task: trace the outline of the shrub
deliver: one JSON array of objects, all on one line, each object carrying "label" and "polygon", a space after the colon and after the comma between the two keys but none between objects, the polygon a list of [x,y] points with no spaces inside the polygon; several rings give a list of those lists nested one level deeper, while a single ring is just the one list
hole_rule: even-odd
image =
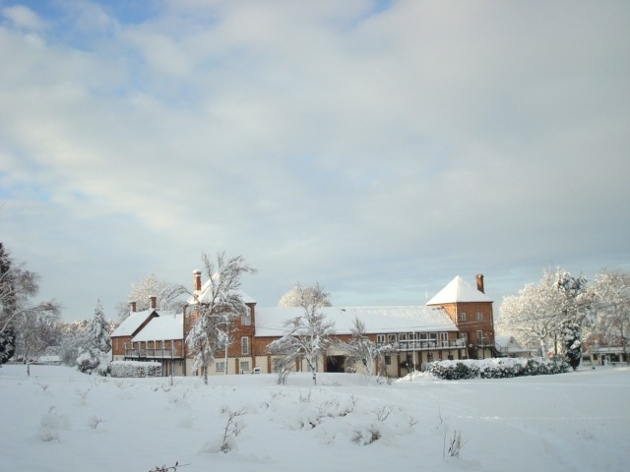
[{"label": "shrub", "polygon": [[111,376],[114,377],[136,378],[147,377],[160,377],[162,374],[161,364],[157,362],[122,361],[113,361],[110,365]]},{"label": "shrub", "polygon": [[516,358],[491,358],[493,359],[447,361],[439,361],[428,363],[424,366],[424,371],[438,378],[446,380],[455,380],[479,378],[489,379],[506,378],[521,376],[555,374],[568,372],[570,368],[569,364],[561,358],[532,358],[528,359]]}]

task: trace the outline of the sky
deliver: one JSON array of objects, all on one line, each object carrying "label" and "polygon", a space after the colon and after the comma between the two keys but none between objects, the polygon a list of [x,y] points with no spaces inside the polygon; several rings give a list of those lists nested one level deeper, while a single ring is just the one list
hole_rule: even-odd
[{"label": "sky", "polygon": [[349,0],[342,2],[159,0],[153,2],[58,0],[17,2],[0,0],[0,239],[16,259],[41,275],[41,298],[61,301],[65,320],[92,317],[98,298],[111,318],[116,304],[126,300],[130,285],[149,275],[192,287],[192,270],[202,268],[201,253],[242,255],[259,273],[243,277],[243,290],[263,306],[273,306],[296,281],[308,285],[318,281],[330,292],[333,305],[422,305],[458,274],[474,285],[474,274],[485,274],[486,292],[499,306],[502,298],[541,278],[543,268],[559,266],[591,278],[602,268],[630,270],[630,27],[630,3],[620,2],[426,2]]}]

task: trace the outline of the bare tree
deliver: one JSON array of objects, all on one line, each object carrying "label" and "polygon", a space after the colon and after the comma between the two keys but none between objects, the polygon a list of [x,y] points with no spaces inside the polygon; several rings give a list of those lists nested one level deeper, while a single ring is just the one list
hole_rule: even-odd
[{"label": "bare tree", "polygon": [[313,381],[316,385],[320,357],[326,353],[333,342],[332,335],[334,323],[325,319],[325,317],[318,309],[328,299],[329,295],[318,283],[312,287],[303,288],[298,282],[295,288],[298,299],[303,310],[303,314],[286,322],[287,333],[281,338],[268,344],[268,351],[271,355],[276,356],[276,364],[279,370],[279,382],[283,382],[291,368],[295,365],[298,360],[304,359],[312,373]]},{"label": "bare tree", "polygon": [[595,317],[592,335],[604,344],[621,348],[627,361],[630,339],[630,273],[618,270],[614,271],[603,270],[598,274],[592,288],[595,299]]},{"label": "bare tree", "polygon": [[284,294],[280,299],[278,303],[278,307],[301,307],[305,304],[321,307],[328,307],[332,306],[330,299],[330,294],[326,292],[323,297],[319,290],[319,285],[311,286],[301,286],[298,282],[297,284]]},{"label": "bare tree", "polygon": [[54,329],[54,324],[59,320],[61,306],[54,300],[37,304],[31,304],[31,300],[39,291],[39,276],[34,272],[24,269],[22,265],[17,265],[11,258],[0,242],[0,342],[4,358],[13,347],[5,345],[7,341],[14,340],[16,349],[19,348],[23,354],[27,354],[27,373],[31,374],[28,362],[31,356],[42,352],[45,347],[50,344]]},{"label": "bare tree", "polygon": [[19,355],[23,357],[27,367],[27,375],[30,375],[30,365],[33,359],[43,354],[46,348],[52,345],[56,331],[56,325],[60,318],[60,311],[57,305],[51,303],[45,308],[39,305],[37,309],[28,311],[18,318],[17,327],[17,351]]},{"label": "bare tree", "polygon": [[232,322],[238,316],[247,315],[249,309],[243,300],[240,290],[242,275],[246,273],[255,273],[256,269],[247,264],[242,256],[227,258],[224,251],[217,255],[216,263],[205,254],[202,255],[206,273],[209,279],[208,285],[204,293],[194,294],[195,301],[186,308],[186,317],[192,320],[193,324],[186,338],[186,342],[193,355],[193,369],[200,369],[207,385],[208,369],[215,357],[215,352],[226,348],[226,344],[229,340],[229,333]]},{"label": "bare tree", "polygon": [[361,364],[365,375],[368,380],[369,385],[375,372],[376,364],[382,372],[385,365],[385,356],[396,351],[395,347],[392,344],[380,345],[370,340],[366,333],[365,325],[357,316],[353,323],[351,330],[352,337],[349,343],[344,343],[340,346],[347,354],[348,362]]},{"label": "bare tree", "polygon": [[136,307],[137,311],[144,311],[149,309],[149,298],[153,296],[157,297],[157,308],[160,310],[181,312],[182,307],[185,303],[180,297],[188,292],[183,285],[176,284],[162,280],[152,274],[143,278],[136,283],[132,283],[130,287],[130,291],[127,298],[127,302],[119,302],[116,307],[119,314],[119,318],[123,320],[129,316],[129,302],[136,302]]}]

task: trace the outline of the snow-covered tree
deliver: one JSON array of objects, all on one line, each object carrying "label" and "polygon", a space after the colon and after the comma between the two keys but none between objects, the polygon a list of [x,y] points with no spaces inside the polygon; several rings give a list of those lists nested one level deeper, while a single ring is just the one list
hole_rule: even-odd
[{"label": "snow-covered tree", "polygon": [[100,300],[98,300],[94,312],[94,316],[90,322],[87,329],[87,340],[89,344],[89,347],[96,349],[102,352],[108,352],[111,347],[109,324],[105,318],[102,304]]},{"label": "snow-covered tree", "polygon": [[62,364],[70,366],[75,366],[79,351],[82,351],[87,344],[87,328],[89,324],[89,320],[78,320],[73,322],[60,324],[59,329],[61,333],[61,339],[59,349],[60,360]]},{"label": "snow-covered tree", "polygon": [[119,317],[122,321],[130,315],[129,302],[136,302],[136,311],[144,311],[149,309],[149,298],[153,296],[157,297],[157,306],[158,310],[171,311],[176,311],[180,312],[184,303],[181,296],[187,293],[186,288],[181,285],[172,283],[162,280],[152,274],[145,277],[136,283],[132,283],[130,287],[130,291],[127,297],[127,302],[121,302],[117,304],[117,310],[119,313]]},{"label": "snow-covered tree", "polygon": [[545,356],[555,345],[555,338],[560,329],[559,307],[557,291],[554,287],[556,278],[555,273],[548,269],[543,272],[542,280],[537,284],[532,283],[528,284],[519,291],[518,295],[505,297],[500,307],[500,315],[497,321],[497,332],[513,334],[523,347],[539,350],[540,355]]},{"label": "snow-covered tree", "polygon": [[588,311],[591,306],[591,293],[587,288],[587,280],[584,276],[573,277],[567,272],[559,269],[556,274],[556,280],[555,287],[559,295],[560,315],[561,319],[560,323],[562,340],[562,353],[566,358],[571,367],[576,370],[582,359],[582,327]]},{"label": "snow-covered tree", "polygon": [[505,297],[500,308],[500,315],[496,325],[499,332],[513,334],[525,348],[539,349],[541,355],[546,355],[550,352],[567,356],[568,360],[574,364],[581,355],[581,331],[590,303],[585,277],[574,278],[560,267],[554,271],[546,269],[540,282],[536,284],[530,283],[520,290],[518,295]]},{"label": "snow-covered tree", "polygon": [[278,307],[301,307],[305,304],[321,307],[328,307],[332,306],[330,299],[330,294],[326,292],[323,297],[318,292],[319,285],[311,286],[301,286],[298,282],[297,284],[284,294],[280,299],[278,303]]},{"label": "snow-covered tree", "polygon": [[[59,318],[60,306],[54,300],[35,304],[31,304],[31,299],[36,296],[39,290],[39,276],[34,272],[24,269],[22,265],[15,264],[1,242],[0,244],[0,351],[5,353],[1,356],[6,358],[11,351],[21,351],[22,356],[27,351],[31,357],[37,354],[53,342],[54,325]],[[49,320],[54,320],[50,327],[46,326]],[[30,373],[30,366],[27,364],[27,373]]]},{"label": "snow-covered tree", "polygon": [[380,345],[369,339],[366,333],[365,325],[357,316],[353,323],[351,330],[352,337],[348,343],[345,343],[341,346],[347,354],[347,358],[350,363],[361,364],[369,385],[374,374],[375,365],[376,363],[379,367],[382,372],[385,366],[385,356],[396,351],[392,344]]},{"label": "snow-covered tree", "polygon": [[27,375],[30,375],[30,365],[32,360],[44,354],[46,348],[54,344],[57,332],[56,325],[59,321],[60,317],[60,312],[55,305],[51,305],[48,310],[40,309],[27,311],[17,319],[17,326],[16,349],[17,354],[24,358],[27,368]]},{"label": "snow-covered tree", "polygon": [[598,274],[592,288],[594,297],[595,317],[592,333],[593,337],[603,344],[609,346],[621,347],[626,359],[628,359],[628,353],[630,346],[630,273],[617,270],[604,270]]},{"label": "snow-covered tree", "polygon": [[248,313],[249,309],[242,298],[240,290],[242,275],[246,273],[256,273],[255,269],[246,263],[242,256],[227,258],[224,251],[217,255],[216,263],[205,254],[202,255],[205,271],[209,279],[209,284],[204,294],[194,294],[196,300],[186,308],[186,317],[193,320],[192,327],[186,337],[186,342],[190,351],[193,355],[193,369],[200,369],[206,384],[209,367],[214,360],[216,351],[227,349],[230,338],[229,333],[234,319]]},{"label": "snow-covered tree", "polygon": [[318,283],[312,287],[303,287],[298,283],[295,288],[299,304],[303,309],[302,315],[289,320],[285,324],[287,331],[284,336],[268,345],[268,351],[271,355],[276,356],[276,365],[279,371],[279,382],[282,383],[297,361],[304,359],[312,375],[313,381],[316,385],[320,357],[326,353],[333,342],[332,335],[334,323],[325,319],[325,315],[318,310],[330,296]]}]

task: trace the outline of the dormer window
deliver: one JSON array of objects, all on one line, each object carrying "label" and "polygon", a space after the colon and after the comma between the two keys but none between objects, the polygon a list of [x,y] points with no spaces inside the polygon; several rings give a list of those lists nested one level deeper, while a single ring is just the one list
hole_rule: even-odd
[{"label": "dormer window", "polygon": [[244,326],[250,326],[251,324],[251,314],[248,307],[247,312],[247,313],[242,315],[241,318],[241,325]]}]

